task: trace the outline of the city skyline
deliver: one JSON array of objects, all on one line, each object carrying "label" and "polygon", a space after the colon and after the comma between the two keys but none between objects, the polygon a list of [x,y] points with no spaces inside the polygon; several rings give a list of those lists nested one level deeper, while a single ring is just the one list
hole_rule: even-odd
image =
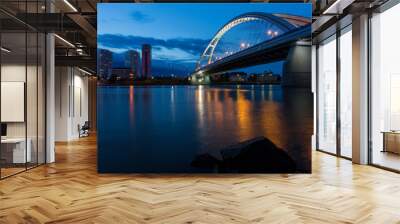
[{"label": "city skyline", "polygon": [[124,56],[119,59],[121,65],[114,65],[115,57],[112,51],[105,49],[98,49],[97,56],[99,63],[97,64],[98,68],[98,76],[104,80],[108,80],[116,77],[126,79],[138,79],[142,78],[149,79],[152,77],[151,70],[151,62],[152,58],[151,51],[151,45],[147,44],[143,44],[140,53],[136,50],[128,50],[124,52],[119,56]]},{"label": "city skyline", "polygon": [[[137,79],[146,79],[168,77],[175,77],[175,74],[160,76],[153,76],[151,73],[151,45],[144,44],[141,51],[139,52],[135,50],[129,50],[123,53],[119,56],[123,56],[124,59],[122,65],[113,65],[114,59],[113,54],[114,53],[106,49],[98,49],[98,57],[99,61],[105,61],[105,63],[98,63],[98,76],[103,80],[109,80],[115,78],[124,80]],[[256,72],[244,72],[239,69],[223,72],[221,77],[227,76],[235,76],[235,78],[238,74],[245,75],[248,79],[255,75],[260,76],[256,80],[263,80],[265,75],[271,75],[274,77],[281,74],[275,74],[272,70],[267,68],[267,69]],[[147,55],[148,59],[147,61],[140,60],[143,58],[143,55]],[[145,52],[147,47],[147,53]]]}]

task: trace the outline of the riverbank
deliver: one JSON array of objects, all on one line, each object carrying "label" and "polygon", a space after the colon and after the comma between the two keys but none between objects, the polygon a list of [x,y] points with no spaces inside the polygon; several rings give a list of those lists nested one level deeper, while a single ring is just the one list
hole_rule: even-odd
[{"label": "riverbank", "polygon": [[[138,81],[126,81],[120,82],[100,81],[99,80],[98,85],[105,86],[120,85],[118,86],[144,86],[149,85],[147,86],[162,85],[193,85],[193,84],[186,80],[176,80],[172,81],[158,80],[140,80]],[[245,81],[247,82],[212,82],[208,85],[216,86],[214,85],[279,85],[282,83],[278,82],[249,82]]]}]

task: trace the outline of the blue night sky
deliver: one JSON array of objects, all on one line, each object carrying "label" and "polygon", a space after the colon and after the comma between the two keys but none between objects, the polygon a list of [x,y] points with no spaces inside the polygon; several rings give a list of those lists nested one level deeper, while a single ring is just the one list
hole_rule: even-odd
[{"label": "blue night sky", "polygon": [[[293,3],[284,4],[276,3],[203,3],[199,4],[193,3],[161,3],[157,4],[151,3],[134,4],[124,3],[103,3],[98,5],[98,47],[110,50],[114,52],[115,66],[122,62],[123,52],[130,49],[140,50],[142,44],[147,43],[151,44],[153,48],[153,69],[155,73],[174,73],[180,75],[185,75],[193,71],[194,67],[202,52],[217,31],[226,23],[233,18],[243,13],[252,12],[281,13],[302,16],[311,18],[311,4]],[[281,63],[275,63],[274,65],[264,66],[257,66],[253,69],[242,70],[249,72],[268,70],[270,69],[275,72],[281,73]]]}]

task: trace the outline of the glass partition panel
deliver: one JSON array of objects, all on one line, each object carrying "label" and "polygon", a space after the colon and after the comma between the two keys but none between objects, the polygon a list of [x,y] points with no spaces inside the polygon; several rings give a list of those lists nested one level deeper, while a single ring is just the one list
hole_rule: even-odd
[{"label": "glass partition panel", "polygon": [[38,96],[37,100],[38,100],[37,110],[38,118],[38,137],[37,135],[38,141],[38,155],[37,159],[39,164],[45,163],[45,106],[45,86],[46,88],[45,81],[45,62],[46,58],[45,45],[46,44],[45,35],[39,32],[38,37],[38,69],[37,84]]},{"label": "glass partition panel", "polygon": [[37,88],[38,80],[38,51],[37,47],[38,43],[38,36],[36,32],[28,32],[27,35],[27,71],[27,79],[26,84],[27,88],[26,99],[27,109],[26,107],[27,115],[27,150],[30,151],[27,165],[28,168],[33,167],[37,165],[38,155],[38,141],[37,137],[38,131],[38,104],[37,100],[38,96],[38,86]]},{"label": "glass partition panel", "polygon": [[352,34],[351,25],[342,31],[340,38],[340,103],[340,149],[341,155],[350,158],[352,157]]},{"label": "glass partition panel", "polygon": [[336,129],[337,131],[336,122],[336,73],[336,36],[333,36],[319,45],[318,50],[318,134],[318,149],[321,150],[332,153],[336,153]]},{"label": "glass partition panel", "polygon": [[381,166],[397,170],[400,170],[400,105],[399,101],[400,91],[400,66],[398,54],[400,51],[400,33],[393,27],[398,27],[398,21],[400,21],[400,3],[384,12],[373,16],[371,20],[372,37],[371,38],[372,42],[371,57],[372,61],[371,84],[371,117],[372,163]]},{"label": "glass partition panel", "polygon": [[26,161],[30,162],[31,152],[27,143],[26,132],[27,134],[26,117],[26,81],[27,69],[26,62],[27,58],[26,45],[26,32],[3,32],[1,35],[1,92],[1,122],[2,126],[1,153],[1,170],[2,178],[22,171],[26,169]]},{"label": "glass partition panel", "polygon": [[[45,162],[45,63],[46,58],[45,45],[46,43],[45,34],[26,24],[19,19],[14,18],[12,15],[17,15],[21,18],[28,13],[45,13],[45,0],[36,0],[34,1],[0,1],[0,7],[5,7],[12,13],[6,14],[0,11],[0,41],[1,51],[0,64],[1,68],[0,79],[1,83],[0,88],[1,92],[0,103],[1,138],[0,151],[0,179],[36,166]],[[31,17],[34,19],[39,17]]]}]

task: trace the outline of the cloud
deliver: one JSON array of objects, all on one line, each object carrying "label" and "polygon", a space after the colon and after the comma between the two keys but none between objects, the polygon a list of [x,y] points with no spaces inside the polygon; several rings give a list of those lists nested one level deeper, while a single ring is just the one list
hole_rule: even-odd
[{"label": "cloud", "polygon": [[103,34],[98,36],[98,44],[102,47],[113,49],[119,49],[123,50],[134,49],[141,49],[141,45],[145,43],[152,45],[154,50],[159,50],[163,48],[171,50],[177,49],[185,52],[192,55],[196,56],[200,56],[209,42],[209,40],[190,38],[175,38],[166,40],[148,37],[136,36],[131,35],[111,34]]},{"label": "cloud", "polygon": [[198,60],[199,56],[191,54],[187,52],[177,48],[169,49],[164,47],[160,47],[160,49],[156,51],[154,51],[154,57],[160,59],[160,60],[177,61],[185,62],[190,61],[194,62],[194,61]]},{"label": "cloud", "polygon": [[145,23],[149,23],[154,21],[155,19],[152,17],[139,11],[135,11],[130,14],[130,15],[132,19],[138,22]]}]

